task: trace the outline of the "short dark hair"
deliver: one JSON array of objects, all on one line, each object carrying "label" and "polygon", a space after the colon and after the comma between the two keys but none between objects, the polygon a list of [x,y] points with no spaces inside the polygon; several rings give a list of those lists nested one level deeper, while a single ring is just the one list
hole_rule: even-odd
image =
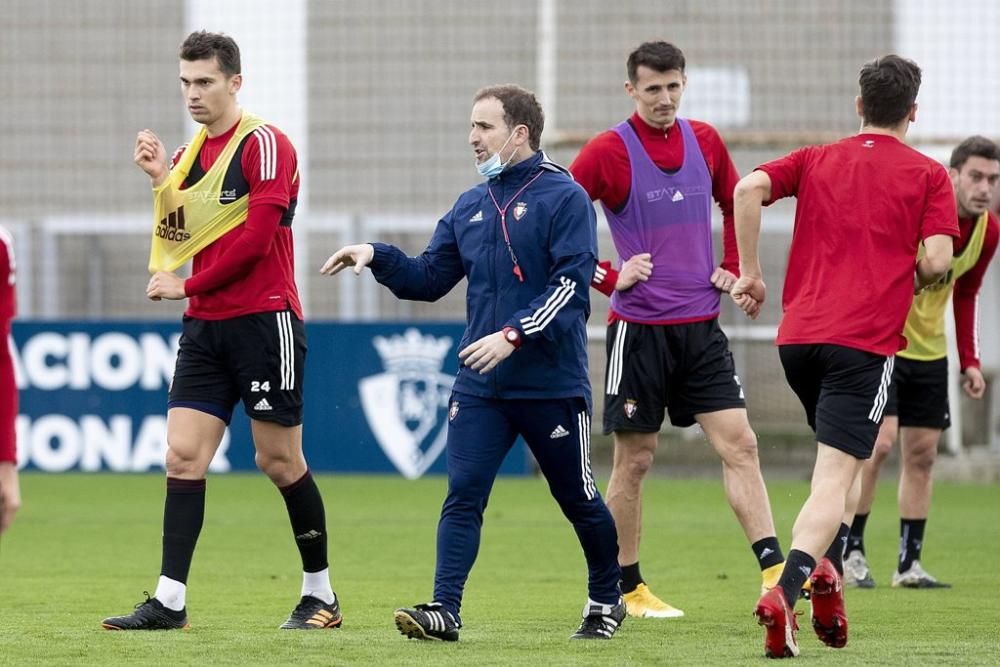
[{"label": "short dark hair", "polygon": [[179,50],[179,55],[182,60],[190,61],[205,60],[216,58],[220,69],[228,78],[241,73],[241,65],[240,50],[234,39],[222,33],[213,33],[202,30],[193,32],[182,43]]},{"label": "short dark hair", "polygon": [[532,150],[539,151],[544,122],[544,113],[541,106],[533,92],[515,84],[501,84],[481,88],[474,96],[473,104],[485,98],[494,98],[501,102],[504,110],[504,121],[510,130],[518,125],[525,125],[529,132],[529,144]]},{"label": "short dark hair", "polygon": [[993,141],[980,135],[974,135],[961,142],[953,151],[950,158],[949,167],[957,170],[961,169],[969,158],[975,156],[994,161],[1000,161],[1000,147]]},{"label": "short dark hair", "polygon": [[860,70],[859,80],[863,120],[866,125],[884,128],[894,127],[907,117],[915,103],[921,82],[921,71],[919,66],[911,60],[890,54],[865,63]]},{"label": "short dark hair", "polygon": [[683,52],[676,46],[664,41],[652,41],[643,43],[630,54],[627,61],[627,72],[629,80],[633,85],[637,82],[637,72],[639,66],[645,66],[661,73],[673,70],[677,70],[683,73],[685,68],[685,58]]}]

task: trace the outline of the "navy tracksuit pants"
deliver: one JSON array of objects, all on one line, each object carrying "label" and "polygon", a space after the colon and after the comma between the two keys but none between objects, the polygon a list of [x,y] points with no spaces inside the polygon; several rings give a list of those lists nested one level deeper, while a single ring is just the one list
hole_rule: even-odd
[{"label": "navy tracksuit pants", "polygon": [[596,487],[590,464],[591,417],[584,398],[544,399],[489,399],[453,392],[450,403],[446,454],[449,486],[438,526],[434,599],[457,616],[460,609],[463,589],[478,552],[484,511],[500,465],[519,434],[524,437],[547,481],[552,495],[574,527],[584,552],[589,572],[588,590],[590,599],[603,604],[616,604],[620,597],[617,535],[613,519]]}]

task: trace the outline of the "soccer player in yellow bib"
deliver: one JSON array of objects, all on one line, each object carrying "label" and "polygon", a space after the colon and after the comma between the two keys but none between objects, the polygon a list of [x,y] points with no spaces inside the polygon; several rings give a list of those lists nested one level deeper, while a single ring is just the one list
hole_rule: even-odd
[{"label": "soccer player in yellow bib", "polygon": [[980,368],[980,350],[978,328],[978,297],[983,278],[1000,239],[1000,225],[988,208],[1000,180],[1000,148],[992,141],[981,136],[972,136],[954,148],[948,170],[954,187],[961,235],[956,242],[951,269],[942,279],[916,294],[903,331],[909,346],[897,354],[888,403],[873,454],[863,467],[861,496],[846,548],[844,584],[866,589],[876,586],[865,556],[864,529],[872,507],[880,469],[900,434],[901,460],[898,499],[901,531],[899,561],[891,581],[893,587],[920,588],[950,587],[923,570],[920,560],[933,483],[932,472],[941,433],[950,426],[945,316],[948,299],[952,295],[963,390],[972,399],[982,398],[986,384]]},{"label": "soccer player in yellow bib", "polygon": [[[153,229],[146,296],[153,300],[188,300],[167,407],[166,494],[163,517],[161,570],[155,592],[128,614],[103,619],[102,626],[109,630],[166,630],[187,628],[186,591],[191,563],[204,521],[208,467],[219,447],[237,404],[242,402],[250,423],[257,464],[283,496],[302,566],[302,588],[299,602],[281,628],[310,630],[340,627],[343,617],[330,581],[325,510],[320,491],[310,472],[302,448],[304,370],[307,349],[302,307],[294,277],[294,245],[292,229],[300,185],[297,154],[282,130],[243,110],[237,99],[243,80],[239,46],[226,34],[195,31],[183,41],[179,55],[180,86],[186,109],[200,127],[196,136],[169,159],[162,141],[149,129],[138,132],[133,161],[150,178],[154,199]],[[191,276],[185,279],[173,271],[191,259]]]}]

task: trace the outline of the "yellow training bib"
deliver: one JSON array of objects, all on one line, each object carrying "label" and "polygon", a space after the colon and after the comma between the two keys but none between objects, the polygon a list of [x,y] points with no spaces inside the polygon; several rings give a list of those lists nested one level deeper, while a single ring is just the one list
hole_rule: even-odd
[{"label": "yellow training bib", "polygon": [[150,273],[175,270],[204,248],[247,219],[249,194],[224,204],[220,202],[224,180],[231,161],[244,138],[266,122],[260,117],[244,112],[234,133],[213,165],[197,183],[181,189],[208,133],[203,126],[191,141],[163,184],[154,189],[154,223],[148,268]]},{"label": "yellow training bib", "polygon": [[[908,342],[908,347],[897,355],[910,360],[929,361],[945,358],[947,354],[947,344],[945,334],[945,311],[956,280],[973,268],[979,260],[988,224],[988,212],[984,212],[978,219],[967,243],[961,254],[954,257],[950,268],[944,277],[915,296],[904,327],[904,335]],[[923,256],[923,246],[921,246],[919,256]]]}]

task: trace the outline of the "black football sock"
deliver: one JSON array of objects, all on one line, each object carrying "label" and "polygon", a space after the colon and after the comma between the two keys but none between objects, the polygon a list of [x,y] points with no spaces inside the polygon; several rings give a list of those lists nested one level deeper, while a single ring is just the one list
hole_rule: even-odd
[{"label": "black football sock", "polygon": [[926,519],[900,519],[900,553],[898,569],[900,573],[907,571],[911,566],[913,561],[920,559]]},{"label": "black football sock", "polygon": [[622,582],[621,586],[623,594],[629,593],[635,590],[639,584],[645,583],[641,575],[638,562],[621,567],[622,577]]},{"label": "black football sock", "polygon": [[841,523],[838,532],[825,555],[832,563],[839,574],[843,576],[844,571],[843,566],[843,559],[850,529],[847,524]]},{"label": "black football sock", "polygon": [[761,539],[751,545],[752,550],[759,564],[762,571],[779,564],[784,560],[784,558],[777,538],[773,536]]},{"label": "black football sock", "polygon": [[190,480],[167,477],[167,490],[164,508],[161,575],[182,583],[186,583],[196,544],[204,519],[206,479]]},{"label": "black football sock", "polygon": [[790,608],[794,608],[803,585],[815,568],[816,562],[809,554],[792,548],[785,561],[785,565],[778,584],[783,593]]},{"label": "black football sock", "polygon": [[322,497],[311,474],[308,470],[299,480],[279,489],[285,501],[296,544],[300,553],[304,572],[317,572],[328,568],[325,512]]},{"label": "black football sock", "polygon": [[869,513],[863,514],[856,514],[852,523],[848,537],[847,545],[845,553],[849,553],[856,550],[865,555],[864,540],[864,533]]}]

